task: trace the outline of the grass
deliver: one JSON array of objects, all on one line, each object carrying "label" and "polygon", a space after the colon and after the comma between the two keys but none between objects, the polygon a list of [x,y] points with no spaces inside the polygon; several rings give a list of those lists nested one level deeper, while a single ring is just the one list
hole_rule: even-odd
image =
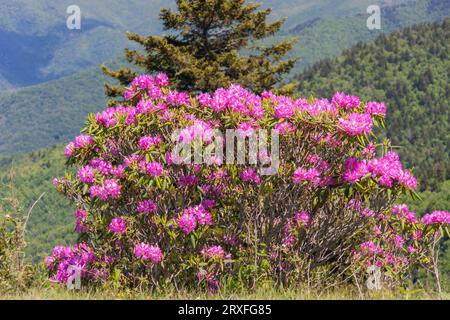
[{"label": "grass", "polygon": [[219,292],[215,294],[210,294],[203,292],[181,292],[171,291],[157,293],[143,292],[129,292],[115,291],[106,289],[88,290],[84,289],[78,290],[69,290],[64,287],[56,285],[47,285],[40,288],[36,287],[28,290],[22,293],[0,295],[0,300],[113,300],[224,300],[432,300],[437,299],[450,300],[450,293],[445,293],[440,296],[434,293],[418,290],[407,290],[389,291],[387,290],[366,292],[361,295],[353,287],[346,287],[322,292],[318,291],[310,291],[303,289],[289,289],[283,290],[274,288],[271,286],[262,287],[253,292],[243,291],[235,291]]}]

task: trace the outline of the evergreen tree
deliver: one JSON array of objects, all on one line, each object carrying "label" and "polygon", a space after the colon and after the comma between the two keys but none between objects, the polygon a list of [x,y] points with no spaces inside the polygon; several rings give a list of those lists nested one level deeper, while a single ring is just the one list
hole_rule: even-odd
[{"label": "evergreen tree", "polygon": [[[268,45],[267,38],[279,31],[285,20],[280,20],[270,23],[266,21],[272,9],[258,10],[260,4],[248,3],[244,0],[176,0],[177,12],[163,8],[160,15],[165,30],[170,31],[170,35],[156,36],[141,36],[135,33],[127,33],[128,38],[144,47],[144,53],[135,50],[125,49],[125,56],[128,61],[147,73],[165,72],[178,89],[193,92],[203,91],[208,92],[233,83],[238,83],[257,92],[272,88],[282,80],[282,76],[291,70],[297,59],[282,59],[292,47],[295,41],[291,39]],[[133,70],[125,67],[118,70],[111,70],[102,65],[103,72],[119,80],[120,85],[106,84],[106,95],[113,98],[118,97],[136,74]],[[292,84],[283,89],[295,88]]]}]

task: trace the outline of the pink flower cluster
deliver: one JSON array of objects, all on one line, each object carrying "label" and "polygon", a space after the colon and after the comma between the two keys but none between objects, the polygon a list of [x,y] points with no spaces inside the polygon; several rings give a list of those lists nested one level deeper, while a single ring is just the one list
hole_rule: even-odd
[{"label": "pink flower cluster", "polygon": [[300,211],[300,212],[295,213],[293,217],[288,221],[284,227],[284,232],[283,245],[289,248],[291,248],[293,245],[295,241],[295,236],[294,238],[293,230],[298,230],[298,226],[304,229],[308,229],[311,225],[312,221],[311,216],[308,212],[304,211]]},{"label": "pink flower cluster", "polygon": [[305,211],[294,213],[293,222],[300,225],[304,228],[309,228],[311,224],[311,217],[309,213]]},{"label": "pink flower cluster", "polygon": [[114,217],[116,218],[113,218],[109,226],[109,230],[113,233],[120,234],[124,234],[126,231],[126,226],[125,222],[122,218],[118,217]]},{"label": "pink flower cluster", "polygon": [[142,213],[146,215],[150,213],[156,213],[157,211],[157,204],[152,200],[143,200],[138,203],[137,210],[140,213]]},{"label": "pink flower cluster", "polygon": [[345,95],[347,94],[341,92],[337,92],[332,98],[332,102],[334,105],[342,107],[348,110],[358,108],[361,102],[359,98],[360,97]]},{"label": "pink flower cluster", "polygon": [[417,186],[417,182],[413,175],[408,171],[403,169],[397,153],[393,152],[388,152],[384,157],[377,159],[359,161],[357,158],[348,158],[345,163],[345,170],[342,177],[344,181],[352,184],[360,181],[362,177],[370,174],[372,178],[378,178],[378,183],[383,187],[391,187],[395,181],[404,186],[415,190]]},{"label": "pink flower cluster", "polygon": [[102,185],[92,185],[89,190],[90,192],[90,196],[93,198],[97,197],[98,198],[104,201],[106,201],[108,198],[117,199],[120,197],[121,193],[121,186],[116,180],[108,179],[104,181]]},{"label": "pink flower cluster", "polygon": [[368,114],[351,113],[345,118],[340,118],[338,121],[340,128],[350,136],[355,136],[359,135],[368,134],[372,131],[373,123],[371,116]]},{"label": "pink flower cluster", "polygon": [[206,93],[200,94],[197,98],[201,106],[210,108],[217,112],[221,112],[227,110],[239,113],[245,116],[251,116],[255,118],[261,118],[264,114],[264,110],[262,106],[262,101],[260,97],[238,85],[232,85],[227,89],[221,88],[215,91],[213,95]]},{"label": "pink flower cluster", "polygon": [[179,142],[184,143],[192,143],[194,140],[199,139],[203,141],[208,143],[212,141],[213,136],[214,132],[211,125],[203,121],[198,120],[194,120],[194,124],[183,129],[179,134]]},{"label": "pink flower cluster", "polygon": [[261,180],[260,177],[253,168],[249,168],[242,170],[241,177],[244,182],[251,182],[256,184],[260,184]]},{"label": "pink flower cluster", "polygon": [[184,210],[182,215],[178,219],[178,224],[181,230],[186,234],[188,234],[195,230],[197,224],[203,226],[212,224],[212,217],[209,211],[202,205],[196,205],[198,206],[189,207]]},{"label": "pink flower cluster", "polygon": [[210,259],[223,259],[225,254],[225,253],[222,247],[217,245],[218,246],[206,246],[202,249],[201,254],[204,257],[206,257]]},{"label": "pink flower cluster", "polygon": [[415,213],[409,210],[407,205],[405,204],[401,204],[399,205],[395,205],[392,209],[391,211],[392,213],[400,218],[402,218],[406,219],[409,223],[413,224],[417,224],[418,223],[418,219]]},{"label": "pink flower cluster", "polygon": [[366,104],[365,113],[372,115],[385,116],[386,114],[386,107],[384,103],[373,102],[369,102]]},{"label": "pink flower cluster", "polygon": [[148,174],[154,178],[156,178],[164,174],[164,169],[163,167],[160,163],[156,162],[146,162],[143,158],[139,164],[139,166],[142,172]]},{"label": "pink flower cluster", "polygon": [[142,259],[143,261],[147,261],[150,260],[153,264],[157,264],[161,262],[162,260],[162,253],[161,249],[157,246],[152,246],[145,243],[140,243],[135,246],[133,252],[136,257]]},{"label": "pink flower cluster", "polygon": [[303,168],[298,168],[294,171],[293,176],[293,181],[295,184],[299,184],[306,181],[311,183],[316,186],[319,185],[321,172],[316,168],[311,168],[307,169]]},{"label": "pink flower cluster", "polygon": [[158,144],[161,143],[162,139],[158,136],[152,137],[154,136],[144,136],[139,139],[139,144],[138,142],[139,149],[147,151],[148,150],[153,146]]},{"label": "pink flower cluster", "polygon": [[73,247],[67,246],[56,246],[53,250],[52,256],[47,256],[45,259],[45,263],[48,269],[55,270],[53,274],[52,280],[61,283],[66,283],[71,275],[72,276],[75,271],[69,268],[79,268],[81,272],[80,274],[82,279],[88,277],[88,267],[93,264],[96,260],[93,250],[84,243],[80,243]]},{"label": "pink flower cluster", "polygon": [[80,168],[78,172],[78,177],[80,181],[81,182],[90,184],[94,183],[95,179],[95,175],[94,171],[92,167],[87,165]]},{"label": "pink flower cluster", "polygon": [[426,214],[422,217],[422,220],[423,224],[427,225],[431,225],[436,224],[441,225],[450,224],[450,212],[442,211],[433,211],[432,213]]},{"label": "pink flower cluster", "polygon": [[71,157],[75,151],[77,149],[81,149],[85,147],[93,144],[94,142],[93,138],[87,135],[83,134],[78,136],[77,136],[73,142],[71,142],[65,147],[64,154],[67,157]]},{"label": "pink flower cluster", "polygon": [[74,216],[75,216],[76,226],[76,231],[77,233],[81,233],[86,231],[85,225],[84,224],[87,218],[87,213],[85,210],[79,209],[77,211],[76,209]]}]

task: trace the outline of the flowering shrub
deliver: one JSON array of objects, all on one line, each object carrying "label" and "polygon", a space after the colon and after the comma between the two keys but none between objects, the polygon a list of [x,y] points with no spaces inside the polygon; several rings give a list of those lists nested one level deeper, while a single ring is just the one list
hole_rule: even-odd
[{"label": "flowering shrub", "polygon": [[[76,226],[82,242],[75,247],[55,248],[53,255],[46,260],[52,278],[61,282],[67,280],[67,267],[71,264],[81,265],[83,282],[112,281],[131,286],[159,286],[170,283],[176,287],[201,285],[214,291],[225,281],[237,280],[253,286],[258,280],[270,279],[283,284],[298,282],[318,270],[330,276],[341,277],[350,272],[363,274],[366,266],[374,264],[383,268],[389,278],[397,280],[411,267],[419,263],[428,263],[429,244],[439,238],[449,223],[449,212],[438,212],[425,216],[422,222],[404,206],[393,206],[398,195],[408,192],[414,196],[417,183],[411,172],[403,167],[387,140],[377,144],[373,131],[375,127],[384,125],[385,105],[374,102],[363,103],[358,97],[337,93],[332,100],[294,99],[265,92],[260,96],[236,85],[192,97],[169,88],[167,76],[160,74],[155,77],[145,75],[137,77],[125,92],[123,106],[115,107],[88,117],[88,123],[82,134],[66,147],[65,152],[69,164],[77,166],[79,172],[74,176],[69,174],[54,181],[56,188],[77,205]],[[224,162],[216,148],[209,162],[190,163],[184,155],[174,151],[180,143],[196,150],[205,150],[212,145],[223,147],[227,142],[216,138],[214,131],[234,129],[240,138],[251,137],[260,130],[274,130],[275,134],[265,141],[259,140],[258,163],[251,162],[252,155],[245,155],[244,164]],[[268,176],[261,168],[272,159],[268,149],[279,135],[280,159],[272,161]]]}]

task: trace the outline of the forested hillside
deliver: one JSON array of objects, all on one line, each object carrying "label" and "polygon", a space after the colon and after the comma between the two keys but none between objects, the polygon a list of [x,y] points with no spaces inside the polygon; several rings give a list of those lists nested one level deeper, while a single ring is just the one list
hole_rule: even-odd
[{"label": "forested hillside", "polygon": [[446,19],[443,23],[428,24],[411,27],[390,36],[381,35],[374,43],[356,45],[334,60],[323,60],[297,77],[300,83],[299,90],[302,95],[332,96],[335,91],[344,91],[370,99],[386,102],[388,107],[387,124],[387,135],[396,146],[401,146],[399,152],[403,160],[411,167],[415,167],[414,172],[421,182],[421,190],[427,187],[436,188],[438,183],[450,178],[450,118],[450,40],[450,19]]},{"label": "forested hillside", "polygon": [[41,150],[20,156],[0,158],[0,199],[13,195],[18,200],[25,211],[44,193],[33,209],[32,214],[27,226],[26,236],[27,242],[26,253],[28,258],[36,262],[40,262],[44,256],[50,252],[56,243],[68,243],[76,239],[73,222],[73,210],[65,199],[57,193],[52,184],[53,177],[62,176],[66,170],[64,157],[62,155],[64,149],[60,146]]},{"label": "forested hillside", "polygon": [[447,0],[417,0],[395,5],[381,7],[381,29],[369,30],[366,25],[368,16],[364,9],[358,14],[345,16],[333,17],[312,18],[306,22],[296,25],[284,33],[282,37],[297,36],[299,39],[291,54],[301,57],[292,73],[295,74],[314,63],[326,58],[332,58],[338,56],[344,50],[359,42],[368,42],[373,40],[380,35],[391,33],[412,25],[428,22],[437,22],[450,15],[450,2]]}]

